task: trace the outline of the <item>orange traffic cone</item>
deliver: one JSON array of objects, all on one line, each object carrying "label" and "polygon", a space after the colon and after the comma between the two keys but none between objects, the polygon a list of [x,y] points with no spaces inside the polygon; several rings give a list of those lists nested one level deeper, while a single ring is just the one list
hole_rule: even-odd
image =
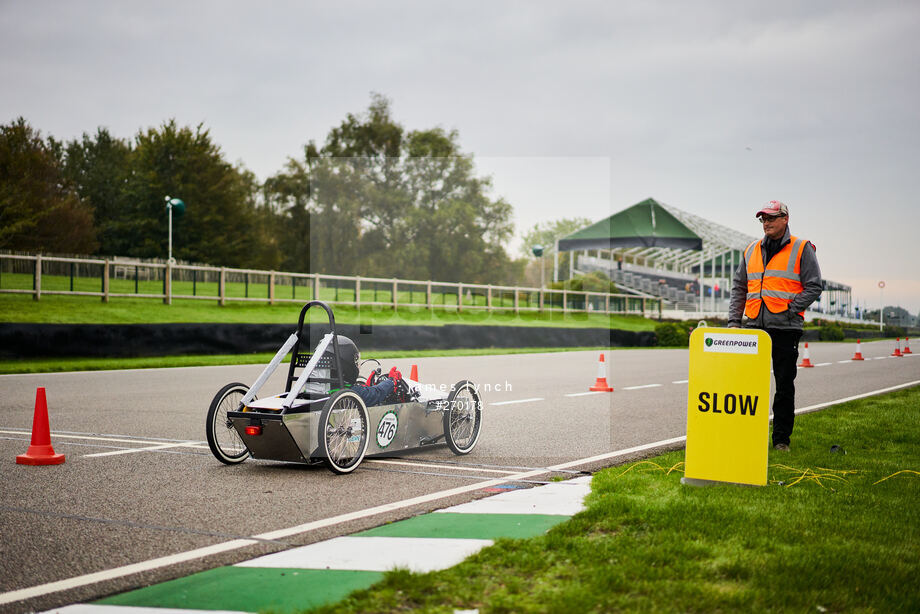
[{"label": "orange traffic cone", "polygon": [[902,350],[902,355],[912,354],[912,351],[910,350],[909,343],[909,338],[905,337],[905,347],[903,351]]},{"label": "orange traffic cone", "polygon": [[852,359],[850,360],[857,361],[862,361],[865,359],[864,358],[861,353],[860,348],[860,340],[861,339],[857,338],[857,345],[855,353]]},{"label": "orange traffic cone", "polygon": [[65,454],[55,454],[51,442],[45,388],[39,387],[37,391],[35,408],[33,420],[33,427],[30,446],[25,454],[16,456],[17,464],[34,465],[47,465],[60,464],[65,461]]},{"label": "orange traffic cone", "polygon": [[807,368],[814,367],[810,360],[809,349],[808,343],[805,341],[804,348],[804,357],[802,361],[797,367]]},{"label": "orange traffic cone", "polygon": [[591,387],[590,386],[589,391],[613,392],[613,388],[609,386],[606,380],[606,371],[605,358],[603,353],[601,353],[599,358],[598,369],[598,374],[595,385]]},{"label": "orange traffic cone", "polygon": [[411,366],[409,379],[413,381],[417,382],[419,381],[418,376],[418,372],[417,365],[413,364]]},{"label": "orange traffic cone", "polygon": [[896,342],[896,346],[894,352],[890,355],[893,357],[902,357],[902,354],[900,350],[900,338],[897,338]]}]

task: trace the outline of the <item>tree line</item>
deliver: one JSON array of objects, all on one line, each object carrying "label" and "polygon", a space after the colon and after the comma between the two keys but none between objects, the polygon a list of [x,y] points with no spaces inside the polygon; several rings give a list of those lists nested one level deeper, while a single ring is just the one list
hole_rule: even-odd
[{"label": "tree line", "polygon": [[321,145],[308,140],[299,157],[289,159],[281,170],[262,182],[241,164],[231,165],[204,125],[180,127],[174,119],[139,132],[131,140],[117,137],[104,128],[68,142],[45,138],[22,117],[0,127],[0,249],[149,258],[163,258],[168,243],[166,196],[180,197],[188,208],[173,224],[173,254],[177,259],[233,267],[480,283],[518,283],[530,258],[509,256],[504,246],[513,233],[511,204],[491,195],[490,178],[476,175],[473,156],[460,150],[458,132],[441,129],[407,130],[394,120],[388,99],[375,94],[366,112],[349,115],[330,131]]}]

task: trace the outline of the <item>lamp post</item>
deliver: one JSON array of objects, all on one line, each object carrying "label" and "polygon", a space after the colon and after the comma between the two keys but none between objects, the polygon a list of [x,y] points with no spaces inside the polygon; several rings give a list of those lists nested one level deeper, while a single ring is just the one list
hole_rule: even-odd
[{"label": "lamp post", "polygon": [[544,278],[545,272],[543,258],[544,249],[542,245],[536,245],[532,247],[532,252],[535,257],[540,257],[541,286],[541,290],[545,285]]},{"label": "lamp post", "polygon": [[880,331],[883,331],[883,324],[884,318],[883,313],[884,309],[883,298],[882,299],[883,294],[883,290],[885,286],[885,282],[879,280],[878,285],[880,292],[880,307],[879,311]]},{"label": "lamp post", "polygon": [[172,233],[173,209],[175,209],[177,217],[178,216],[185,212],[185,203],[181,200],[177,198],[172,198],[166,195],[165,199],[168,212],[169,237],[168,238],[168,261],[171,265],[176,263],[172,255]]}]

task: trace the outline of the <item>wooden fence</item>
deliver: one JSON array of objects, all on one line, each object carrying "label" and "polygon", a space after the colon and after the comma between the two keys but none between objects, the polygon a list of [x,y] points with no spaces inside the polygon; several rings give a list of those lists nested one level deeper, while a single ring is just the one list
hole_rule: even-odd
[{"label": "wooden fence", "polygon": [[359,308],[429,310],[442,309],[460,312],[467,310],[501,311],[518,313],[550,310],[612,314],[661,315],[661,301],[655,297],[524,287],[298,273],[129,260],[120,258],[106,259],[0,254],[0,293],[31,294],[36,301],[44,295],[66,295],[97,296],[107,303],[111,298],[128,297],[161,299],[167,306],[175,299],[214,300],[223,306],[229,301],[259,301],[273,304],[287,302],[301,303],[318,298],[332,304],[349,305]]}]

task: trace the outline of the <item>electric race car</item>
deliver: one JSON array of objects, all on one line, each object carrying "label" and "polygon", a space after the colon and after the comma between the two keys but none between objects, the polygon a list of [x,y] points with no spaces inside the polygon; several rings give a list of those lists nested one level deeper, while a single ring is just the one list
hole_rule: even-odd
[{"label": "electric race car", "polygon": [[[296,332],[292,333],[251,387],[241,383],[231,383],[220,389],[212,400],[207,414],[206,431],[208,444],[216,459],[227,464],[238,464],[249,458],[312,464],[322,462],[335,473],[344,474],[354,471],[366,455],[388,455],[444,442],[457,455],[467,454],[476,446],[481,430],[481,400],[475,385],[466,380],[458,381],[448,392],[404,378],[393,370],[386,376],[379,367],[361,381],[358,349],[349,338],[336,334],[334,316],[329,306],[321,301],[311,301],[302,308]],[[305,315],[315,305],[327,312],[330,331],[321,338],[312,353],[303,352],[301,348],[309,345],[309,333],[304,331]],[[290,352],[291,356],[284,393],[259,399],[256,395]],[[364,397],[382,403],[367,406]]]}]

